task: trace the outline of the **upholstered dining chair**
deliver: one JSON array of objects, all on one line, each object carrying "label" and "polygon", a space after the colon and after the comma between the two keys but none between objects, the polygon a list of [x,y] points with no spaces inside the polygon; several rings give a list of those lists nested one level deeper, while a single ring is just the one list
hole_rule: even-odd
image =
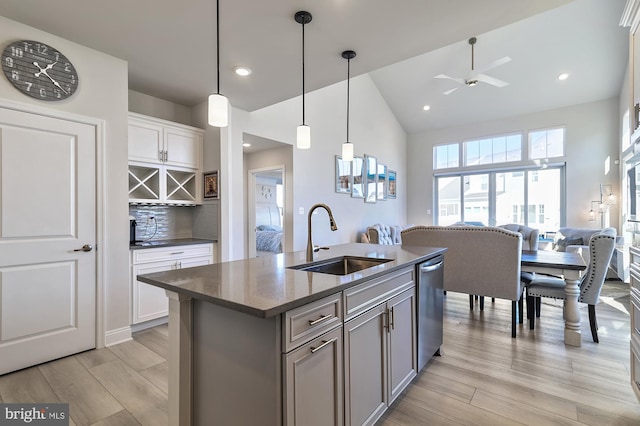
[{"label": "upholstered dining chair", "polygon": [[[599,296],[604,282],[615,245],[615,237],[601,232],[593,235],[589,242],[589,263],[585,274],[581,277],[578,301],[588,304],[588,310],[590,325],[593,341],[598,343],[597,326],[595,307],[599,300]],[[535,324],[536,310],[539,317],[540,303],[540,297],[549,297],[557,299],[565,299],[565,281],[561,278],[553,277],[539,274],[526,286],[528,318],[530,322],[530,329],[534,330]]]}]

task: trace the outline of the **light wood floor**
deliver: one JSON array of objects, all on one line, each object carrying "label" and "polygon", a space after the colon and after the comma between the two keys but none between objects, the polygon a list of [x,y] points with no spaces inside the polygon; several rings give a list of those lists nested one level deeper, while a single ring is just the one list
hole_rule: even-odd
[{"label": "light wood floor", "polygon": [[[542,315],[532,333],[526,323],[519,327],[517,339],[510,338],[510,301],[486,302],[484,313],[469,310],[467,296],[449,292],[445,299],[445,330],[443,356],[434,358],[378,423],[385,426],[410,425],[507,425],[520,424],[543,425],[640,425],[640,407],[631,390],[629,382],[629,322],[627,285],[618,282],[606,284],[598,310],[600,345],[591,341],[585,305],[581,308],[583,323],[583,345],[580,349],[563,345],[563,326],[560,301],[543,300]],[[70,402],[71,425],[163,425],[167,423],[167,326],[160,326],[136,334],[133,341],[104,349],[90,351],[9,374],[0,377],[0,402]]]}]

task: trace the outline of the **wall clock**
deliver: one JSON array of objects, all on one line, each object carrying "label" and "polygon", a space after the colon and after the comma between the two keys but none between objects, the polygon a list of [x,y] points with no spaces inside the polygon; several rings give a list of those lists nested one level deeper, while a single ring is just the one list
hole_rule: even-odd
[{"label": "wall clock", "polygon": [[4,48],[1,59],[3,72],[6,77],[19,91],[31,97],[46,101],[54,101],[63,100],[73,95],[78,86],[78,77],[75,67],[63,54],[56,49],[41,42],[26,40],[19,40],[11,43]]}]

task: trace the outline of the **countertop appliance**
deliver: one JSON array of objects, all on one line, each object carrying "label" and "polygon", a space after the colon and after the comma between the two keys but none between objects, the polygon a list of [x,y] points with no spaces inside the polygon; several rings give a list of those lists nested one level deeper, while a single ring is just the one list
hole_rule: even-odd
[{"label": "countertop appliance", "polygon": [[136,218],[130,215],[129,220],[130,218],[130,245],[134,245],[136,242],[136,228],[137,224],[135,219]]},{"label": "countertop appliance", "polygon": [[440,355],[440,348],[443,342],[443,300],[444,256],[440,255],[416,265],[418,278],[417,287],[417,310],[418,322],[417,326],[418,356],[418,372],[424,368],[433,355]]}]

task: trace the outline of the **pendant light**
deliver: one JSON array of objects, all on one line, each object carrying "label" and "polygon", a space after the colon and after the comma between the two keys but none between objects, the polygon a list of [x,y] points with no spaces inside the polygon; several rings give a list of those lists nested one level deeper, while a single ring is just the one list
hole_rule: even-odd
[{"label": "pendant light", "polygon": [[294,17],[296,22],[302,25],[302,124],[297,127],[296,147],[300,149],[309,149],[311,144],[310,135],[310,127],[305,122],[305,60],[305,49],[304,26],[312,21],[312,16],[309,12],[303,11],[298,11]]},{"label": "pendant light", "polygon": [[349,139],[349,111],[350,89],[350,60],[356,56],[356,52],[351,50],[347,50],[342,52],[342,57],[348,61],[347,84],[347,108],[346,119],[346,142],[342,144],[342,160],[347,161],[352,161],[354,152],[353,145]]},{"label": "pendant light", "polygon": [[216,55],[217,77],[217,92],[209,96],[208,101],[208,121],[209,125],[217,127],[226,127],[228,124],[228,107],[229,109],[228,99],[224,96],[220,94],[220,35],[219,12],[219,2],[216,0]]}]

